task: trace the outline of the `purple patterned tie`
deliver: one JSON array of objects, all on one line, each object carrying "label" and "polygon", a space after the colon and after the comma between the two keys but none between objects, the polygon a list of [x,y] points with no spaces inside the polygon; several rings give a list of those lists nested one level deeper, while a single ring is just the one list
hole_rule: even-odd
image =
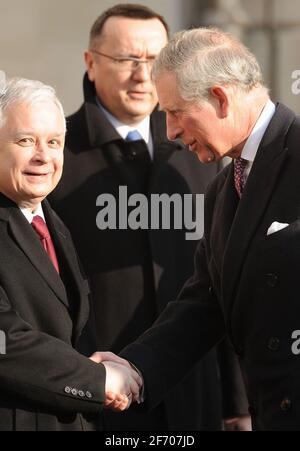
[{"label": "purple patterned tie", "polygon": [[244,174],[248,161],[240,157],[235,159],[234,164],[234,182],[236,190],[240,198],[242,197],[243,190],[245,185],[245,174]]}]

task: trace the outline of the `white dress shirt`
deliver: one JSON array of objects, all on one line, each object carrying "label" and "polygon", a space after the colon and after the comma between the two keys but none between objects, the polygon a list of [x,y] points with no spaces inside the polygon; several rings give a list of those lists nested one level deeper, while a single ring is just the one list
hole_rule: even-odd
[{"label": "white dress shirt", "polygon": [[268,100],[256,124],[247,140],[240,157],[248,161],[245,171],[245,179],[247,180],[251,170],[259,147],[263,137],[275,113],[276,109],[275,104],[270,100]]},{"label": "white dress shirt", "polygon": [[31,224],[35,216],[40,216],[46,223],[42,206],[40,203],[33,214],[31,209],[26,208],[22,208],[20,207],[21,212],[23,213],[25,217],[28,221]]},{"label": "white dress shirt", "polygon": [[122,123],[114,116],[110,112],[105,109],[98,98],[96,98],[98,103],[99,107],[106,117],[111,124],[123,139],[125,140],[129,132],[138,131],[142,138],[146,142],[150,155],[152,161],[154,157],[154,147],[153,140],[150,128],[150,116],[147,116],[144,120],[134,127],[131,127]]}]

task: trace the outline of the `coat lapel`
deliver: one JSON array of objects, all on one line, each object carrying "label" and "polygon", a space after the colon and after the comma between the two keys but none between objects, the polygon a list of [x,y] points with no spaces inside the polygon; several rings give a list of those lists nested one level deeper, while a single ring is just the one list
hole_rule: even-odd
[{"label": "coat lapel", "polygon": [[[76,304],[71,307],[76,309],[76,327],[75,336],[79,334],[87,321],[89,313],[89,306],[86,300],[89,290],[88,284],[81,273],[79,266],[78,258],[74,247],[70,238],[66,236],[65,229],[60,221],[49,205],[46,200],[43,204],[43,208],[47,223],[56,248],[59,249],[59,259],[63,269],[64,273],[68,275],[68,281],[72,284],[73,290],[71,291],[72,301]],[[77,295],[75,300],[73,296],[74,289]]]},{"label": "coat lapel", "polygon": [[[217,197],[211,229],[211,243],[210,243],[213,255],[219,274],[221,274],[223,265],[223,261],[226,245],[234,219],[236,213],[239,200],[233,182],[233,173],[234,169],[233,163],[223,171],[224,179],[222,187]],[[223,226],[220,228],[220,223]]]},{"label": "coat lapel", "polygon": [[242,198],[240,202],[230,231],[225,251],[222,278],[223,300],[225,304],[225,308],[229,312],[227,305],[231,305],[235,297],[235,290],[238,285],[238,281],[246,254],[257,228],[261,221],[279,177],[285,161],[286,155],[288,150],[285,146],[286,135],[291,123],[295,120],[295,115],[282,105],[279,105],[275,114],[267,130],[259,149],[246,185]]},{"label": "coat lapel", "polygon": [[42,276],[52,290],[60,300],[67,306],[68,302],[64,285],[62,281],[41,245],[40,240],[18,207],[13,204],[9,208],[9,218],[8,220],[10,229],[14,239],[35,268]]}]

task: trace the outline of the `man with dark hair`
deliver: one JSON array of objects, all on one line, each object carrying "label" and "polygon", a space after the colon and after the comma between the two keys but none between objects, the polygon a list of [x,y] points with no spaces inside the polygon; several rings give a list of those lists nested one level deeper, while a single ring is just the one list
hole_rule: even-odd
[{"label": "man with dark hair", "polygon": [[[97,349],[119,351],[149,327],[169,302],[175,298],[187,278],[192,274],[194,254],[197,242],[186,240],[187,224],[178,231],[174,222],[168,231],[160,225],[158,230],[150,230],[140,225],[134,230],[123,226],[106,228],[97,219],[100,209],[99,195],[106,194],[113,196],[118,211],[132,213],[132,209],[119,195],[120,188],[125,187],[128,196],[141,195],[150,200],[152,194],[178,195],[182,206],[184,195],[203,194],[207,185],[217,173],[217,165],[206,167],[197,164],[196,156],[184,151],[181,144],[169,142],[166,135],[165,114],[157,110],[158,99],[150,73],[155,59],[168,40],[169,27],[160,15],[141,5],[117,5],[101,15],[92,28],[89,49],[85,54],[87,70],[84,80],[85,101],[80,110],[69,118],[65,155],[65,168],[62,181],[51,200],[52,204],[70,228],[86,272],[90,281],[95,315]],[[222,418],[220,384],[215,351],[212,351],[166,398],[152,413],[146,413],[139,407],[120,415],[105,414],[105,428],[115,430],[184,430],[219,429]],[[240,386],[229,383],[225,390],[228,399],[223,398],[224,415],[228,417],[247,413],[246,408],[241,408]],[[239,402],[229,403],[229,399],[235,399]]]}]

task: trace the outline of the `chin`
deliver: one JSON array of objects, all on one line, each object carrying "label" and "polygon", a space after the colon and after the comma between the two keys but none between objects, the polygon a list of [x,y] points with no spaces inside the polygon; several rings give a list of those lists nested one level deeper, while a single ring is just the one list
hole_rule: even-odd
[{"label": "chin", "polygon": [[136,115],[144,115],[145,117],[151,114],[153,111],[155,107],[156,106],[147,102],[146,104],[145,100],[137,100],[133,102],[132,101],[130,106],[129,104],[128,112],[130,112]]},{"label": "chin", "polygon": [[30,192],[27,193],[27,197],[32,199],[39,200],[39,198],[41,202],[43,200],[53,191],[49,189],[44,189],[42,190],[34,190]]}]

